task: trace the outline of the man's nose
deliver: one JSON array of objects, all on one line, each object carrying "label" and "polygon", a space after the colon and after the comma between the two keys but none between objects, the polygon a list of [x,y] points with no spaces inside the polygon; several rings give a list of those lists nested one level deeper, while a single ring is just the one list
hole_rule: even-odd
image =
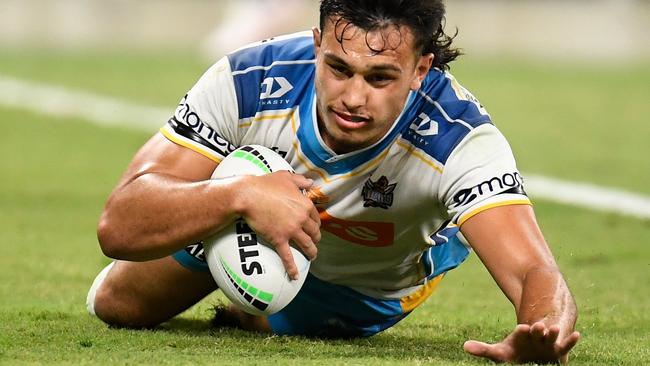
[{"label": "man's nose", "polygon": [[356,75],[349,79],[349,82],[344,91],[341,97],[343,105],[349,110],[356,110],[366,105],[367,99],[367,85],[363,77]]}]

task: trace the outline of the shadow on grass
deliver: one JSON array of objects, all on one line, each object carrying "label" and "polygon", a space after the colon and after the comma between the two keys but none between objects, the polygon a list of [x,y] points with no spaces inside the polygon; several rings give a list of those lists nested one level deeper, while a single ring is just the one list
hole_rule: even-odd
[{"label": "shadow on grass", "polygon": [[421,326],[416,329],[407,328],[391,330],[368,338],[338,339],[314,338],[299,336],[281,336],[258,333],[229,328],[214,328],[209,320],[181,318],[175,318],[158,327],[155,331],[201,338],[215,342],[221,350],[228,349],[247,349],[247,357],[265,357],[270,353],[281,352],[282,356],[288,358],[321,360],[325,354],[327,358],[379,359],[410,360],[431,360],[466,361],[471,358],[464,353],[462,345],[466,339],[464,335],[469,333],[470,327],[447,329],[443,331],[438,327]]},{"label": "shadow on grass", "polygon": [[190,318],[176,317],[164,323],[157,328],[157,330],[175,333],[180,333],[210,335],[214,328],[211,323],[211,320],[207,319],[194,319]]},{"label": "shadow on grass", "polygon": [[[241,358],[242,360],[265,359],[272,355],[277,355],[285,360],[323,361],[327,359],[335,363],[339,360],[356,360],[355,362],[372,364],[376,361],[402,363],[406,362],[442,364],[447,363],[486,365],[493,362],[468,355],[463,351],[462,344],[469,339],[476,339],[491,342],[499,341],[504,334],[492,327],[478,324],[438,324],[440,323],[398,325],[389,330],[369,338],[343,339],[326,339],[297,336],[281,336],[258,333],[229,328],[213,328],[210,319],[198,319],[178,317],[151,331],[155,333],[168,335],[176,348],[199,347],[203,352],[212,353],[221,357]],[[643,363],[630,363],[631,360],[647,359],[647,352],[640,352],[634,357],[609,350],[601,345],[603,341],[585,331],[584,338],[571,354],[572,364],[583,365],[606,365],[647,364]],[[189,344],[177,339],[192,338]]]}]

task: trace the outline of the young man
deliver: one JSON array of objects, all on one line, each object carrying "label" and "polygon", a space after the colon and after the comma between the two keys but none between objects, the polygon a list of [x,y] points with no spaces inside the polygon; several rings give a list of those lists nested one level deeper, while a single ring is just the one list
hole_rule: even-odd
[{"label": "young man", "polygon": [[[276,248],[290,276],[297,274],[288,246],[293,244],[312,259],[311,273],[296,299],[280,312],[267,318],[249,316],[231,308],[221,315],[228,321],[246,329],[285,334],[324,336],[370,336],[397,323],[429,296],[444,274],[461,263],[468,254],[465,237],[514,306],[518,326],[499,344],[466,341],[465,350],[474,355],[507,362],[563,362],[580,337],[574,330],[576,311],[574,301],[540,232],[509,146],[479,102],[444,70],[458,54],[442,30],[444,7],[440,0],[371,1],[367,0],[322,0],[320,30],[268,40],[238,50],[213,65],[183,99],[170,122],[139,151],[108,201],[97,231],[103,252],[117,260],[98,275],[88,295],[88,309],[109,324],[137,327],[154,326],[187,309],[216,288],[202,256],[200,240],[215,233],[239,216]],[[298,174],[279,172],[260,177],[244,176],[221,180],[208,179],[220,160],[235,148],[247,144],[261,144],[280,152]]]}]

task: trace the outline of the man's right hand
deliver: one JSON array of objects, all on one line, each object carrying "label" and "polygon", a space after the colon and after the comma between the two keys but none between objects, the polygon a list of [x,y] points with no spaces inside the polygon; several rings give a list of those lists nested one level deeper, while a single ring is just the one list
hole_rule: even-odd
[{"label": "man's right hand", "polygon": [[188,244],[213,235],[238,217],[243,217],[254,230],[274,246],[291,278],[296,278],[298,273],[289,245],[293,245],[311,259],[315,258],[317,250],[315,245],[320,239],[320,219],[314,204],[300,191],[309,189],[313,182],[301,175],[282,171],[260,176],[240,176],[222,180],[210,179],[217,165],[214,161],[192,150],[176,144],[158,133],[144,145],[136,155],[108,200],[98,226],[98,236],[102,250],[108,257],[130,261],[147,261],[167,256],[183,248]]},{"label": "man's right hand", "polygon": [[301,175],[284,171],[280,171],[261,176],[242,176],[236,184],[240,188],[237,199],[240,214],[252,229],[274,247],[281,259],[290,278],[297,279],[299,273],[294,261],[290,246],[290,242],[311,260],[315,259],[317,252],[316,244],[320,241],[320,217],[313,203],[301,192],[312,187],[313,181]]}]

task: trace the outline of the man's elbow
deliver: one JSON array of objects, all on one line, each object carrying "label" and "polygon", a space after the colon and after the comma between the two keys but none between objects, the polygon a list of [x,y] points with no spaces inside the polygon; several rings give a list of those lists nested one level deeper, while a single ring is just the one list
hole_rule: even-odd
[{"label": "man's elbow", "polygon": [[102,251],[107,257],[115,259],[126,259],[128,256],[128,247],[123,232],[117,228],[115,224],[107,217],[106,213],[104,213],[99,222],[97,228],[97,236],[100,247]]},{"label": "man's elbow", "polygon": [[100,247],[102,251],[107,257],[119,260],[134,261],[144,261],[161,258],[168,254],[165,249],[161,249],[166,244],[164,235],[153,235],[149,232],[138,230],[137,225],[114,218],[111,219],[105,212],[102,216],[97,227],[97,236]]}]

